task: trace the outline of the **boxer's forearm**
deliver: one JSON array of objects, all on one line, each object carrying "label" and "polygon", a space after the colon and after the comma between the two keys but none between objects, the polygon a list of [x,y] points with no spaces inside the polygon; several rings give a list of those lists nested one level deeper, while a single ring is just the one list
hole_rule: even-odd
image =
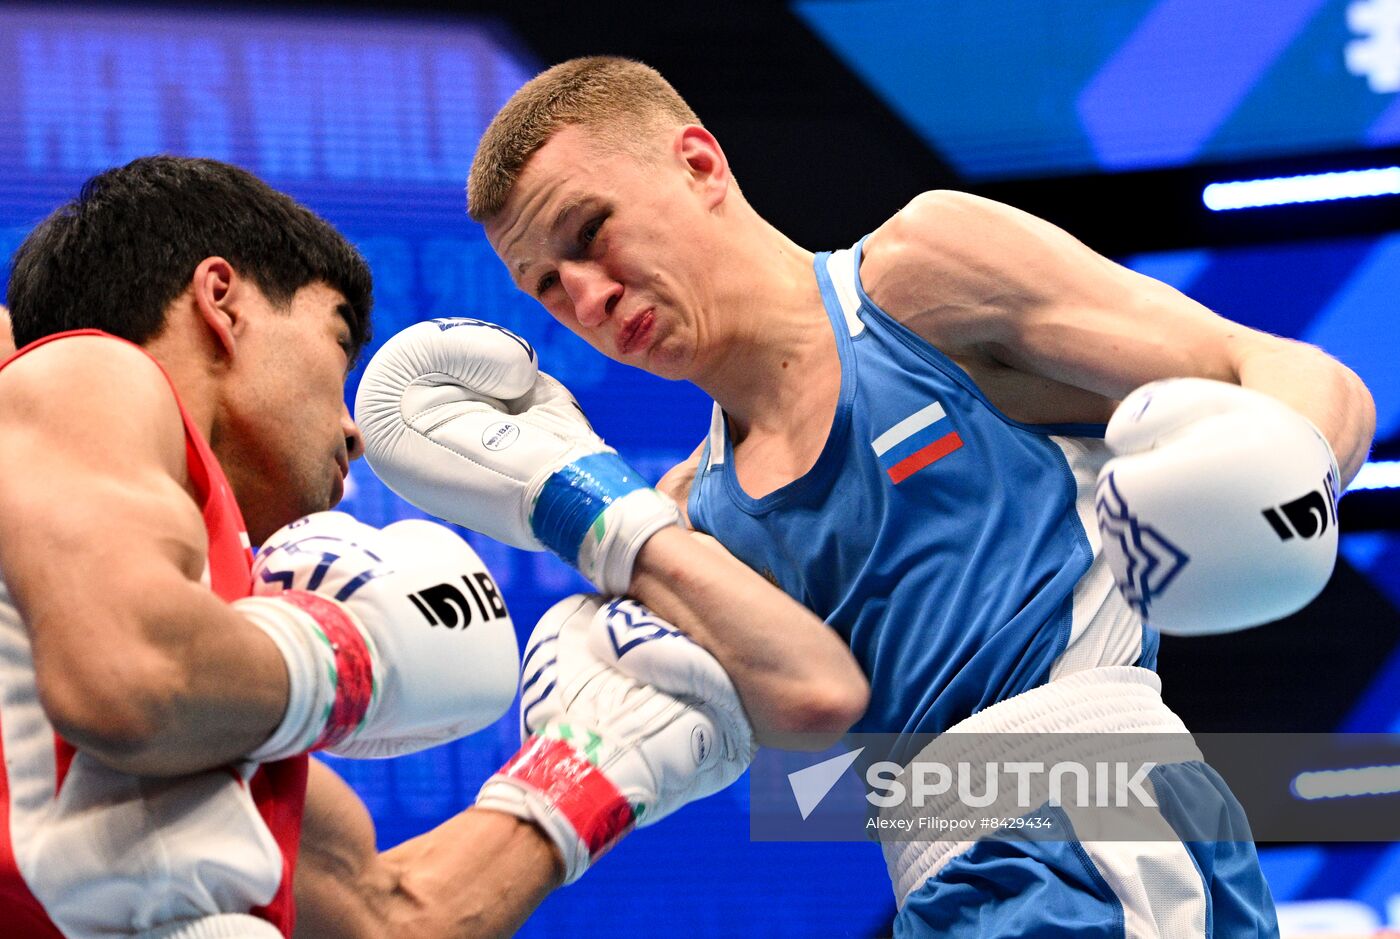
[{"label": "boxer's forearm", "polygon": [[200,584],[184,583],[154,589],[141,610],[125,617],[108,617],[105,628],[128,637],[119,652],[102,647],[64,649],[79,636],[74,630],[36,630],[36,661],[41,677],[41,699],[58,732],[73,745],[118,770],[141,775],[173,775],[207,769],[237,761],[267,739],[281,719],[287,703],[287,670],[273,642]]},{"label": "boxer's forearm", "polygon": [[562,868],[554,847],[537,828],[517,818],[470,808],[430,831],[373,859],[358,871],[349,871],[341,864],[297,871],[298,917],[296,939],[497,939],[513,935],[562,879]]},{"label": "boxer's forearm", "polygon": [[373,825],[365,806],[345,782],[320,760],[310,760],[304,821],[295,879],[297,914],[296,939],[481,939],[512,935],[562,878],[562,864],[553,845],[535,825],[501,813],[470,808],[422,835],[379,854]]},{"label": "boxer's forearm", "polygon": [[1366,460],[1375,430],[1375,406],[1368,389],[1354,372],[1313,346],[1291,341],[1273,341],[1246,356],[1238,364],[1239,384],[1268,394],[1284,402],[1309,419],[1328,440],[1336,455],[1344,486],[1354,477]]},{"label": "boxer's forearm", "polygon": [[385,853],[385,861],[402,871],[384,930],[373,935],[404,939],[493,939],[513,935],[550,892],[562,882],[562,866],[555,848],[537,827],[510,816],[471,808],[430,831]]},{"label": "boxer's forearm", "polygon": [[835,631],[717,545],[679,529],[667,529],[650,539],[638,555],[630,593],[678,626],[715,655],[735,683],[760,742],[819,748],[846,731],[863,714],[870,689],[852,654]]}]

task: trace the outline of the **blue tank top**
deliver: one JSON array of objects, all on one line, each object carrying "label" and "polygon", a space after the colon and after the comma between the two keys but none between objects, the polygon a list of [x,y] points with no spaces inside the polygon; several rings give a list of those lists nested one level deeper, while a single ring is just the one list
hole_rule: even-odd
[{"label": "blue tank top", "polygon": [[1027,425],[1012,420],[993,407],[959,365],[873,304],[858,279],[862,242],[848,250],[816,255],[815,272],[837,342],[841,369],[840,395],[826,444],[810,472],[761,499],[747,496],[732,471],[733,453],[723,414],[717,406],[688,502],[689,521],[828,622],[846,640],[871,683],[871,701],[855,732],[939,732],[991,704],[1071,672],[1100,665],[1155,665],[1158,634],[1145,628],[1115,589],[1094,522],[1093,489],[1099,467],[1108,457],[1101,425]]}]

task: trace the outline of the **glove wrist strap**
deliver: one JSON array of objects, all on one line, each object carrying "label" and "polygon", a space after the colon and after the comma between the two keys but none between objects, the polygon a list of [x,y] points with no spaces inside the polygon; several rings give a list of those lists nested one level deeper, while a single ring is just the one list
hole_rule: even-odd
[{"label": "glove wrist strap", "polygon": [[679,514],[673,502],[650,487],[633,468],[611,450],[576,459],[551,473],[531,502],[530,525],[538,541],[579,570],[605,592],[624,593],[630,585],[632,564],[644,541],[661,528],[679,523]]},{"label": "glove wrist strap", "polygon": [[631,492],[608,507],[580,547],[577,568],[606,594],[621,595],[629,592],[636,558],[644,544],[661,529],[680,525],[680,516],[674,502],[667,496],[654,489],[646,488]]},{"label": "glove wrist strap", "polygon": [[572,565],[577,566],[580,547],[611,504],[635,490],[647,488],[645,480],[614,452],[606,451],[588,455],[568,463],[552,472],[532,500],[530,515],[530,526],[541,543]]},{"label": "glove wrist strap", "polygon": [[277,730],[247,758],[255,762],[270,762],[312,750],[332,747],[348,738],[363,725],[376,696],[372,651],[362,630],[340,604],[310,592],[290,589],[274,597],[245,598],[235,604],[243,615],[270,636],[281,652],[288,672],[288,704]]},{"label": "glove wrist strap", "polygon": [[[631,804],[611,780],[571,744],[555,738],[532,736],[484,787],[477,805],[527,816],[541,826],[558,845],[566,862],[565,883],[571,882],[634,827],[636,818]],[[527,799],[503,801],[492,797],[492,790],[503,785],[525,792]]]},{"label": "glove wrist strap", "polygon": [[541,543],[579,570],[605,593],[626,593],[631,583],[631,567],[645,541],[660,529],[681,523],[676,504],[647,484],[633,468],[614,451],[606,451],[575,460],[550,473],[531,503],[531,528]]}]

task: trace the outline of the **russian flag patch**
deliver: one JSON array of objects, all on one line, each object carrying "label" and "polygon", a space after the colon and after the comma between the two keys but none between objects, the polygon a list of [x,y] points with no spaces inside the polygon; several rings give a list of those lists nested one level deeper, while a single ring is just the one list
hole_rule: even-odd
[{"label": "russian flag patch", "polygon": [[937,401],[911,414],[877,437],[872,443],[875,454],[893,483],[897,484],[960,448],[964,444],[958,434],[952,430],[943,406]]}]

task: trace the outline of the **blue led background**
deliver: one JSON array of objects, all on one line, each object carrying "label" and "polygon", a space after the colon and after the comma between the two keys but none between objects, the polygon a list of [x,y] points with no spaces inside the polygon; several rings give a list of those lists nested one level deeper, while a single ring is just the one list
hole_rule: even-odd
[{"label": "blue led background", "polygon": [[[7,258],[29,228],[101,169],[153,151],[195,154],[237,162],[317,209],[358,244],[376,273],[376,332],[381,339],[424,317],[467,314],[506,324],[534,342],[544,367],[573,388],[601,433],[652,479],[690,452],[708,425],[708,403],[689,386],[663,382],[599,358],[514,290],[479,229],[465,216],[463,184],[475,144],[492,113],[540,64],[498,23],[314,14],[212,13],[5,6],[0,15],[0,256]],[[1005,0],[1001,3],[814,0],[794,5],[800,17],[969,180],[1137,168],[1261,154],[1400,143],[1400,105],[1395,96],[1347,69],[1345,47],[1357,37],[1341,0],[1113,0],[1085,17],[1079,4]],[[744,782],[628,839],[582,881],[548,900],[522,935],[871,936],[885,927],[894,905],[875,846],[749,843]],[[1400,316],[1400,235],[1139,256],[1126,260],[1242,323],[1321,344],[1363,374],[1378,399],[1381,436],[1400,434]],[[381,762],[331,761],[371,806],[385,847],[418,833],[469,805],[476,788],[518,745],[514,713],[471,739],[413,757]],[[1357,912],[1382,920],[1400,892],[1400,848],[1383,845],[1346,848],[1291,847],[1265,850],[1266,870],[1281,902],[1354,897]],[[585,584],[551,556],[518,553],[471,534],[470,539],[498,576],[522,637],[553,600]],[[1343,538],[1343,555],[1400,609],[1400,539],[1390,534],[1351,534]],[[1400,731],[1400,654],[1398,649],[1340,729]],[[344,507],[375,525],[416,514],[356,464]]]},{"label": "blue led background", "polygon": [[793,5],[804,21],[911,126],[966,179],[977,180],[1174,166],[1197,162],[1400,143],[1400,108],[1393,94],[1400,86],[1400,15],[1376,0],[1113,0],[1089,4],[1040,0],[941,0],[807,0]]}]

